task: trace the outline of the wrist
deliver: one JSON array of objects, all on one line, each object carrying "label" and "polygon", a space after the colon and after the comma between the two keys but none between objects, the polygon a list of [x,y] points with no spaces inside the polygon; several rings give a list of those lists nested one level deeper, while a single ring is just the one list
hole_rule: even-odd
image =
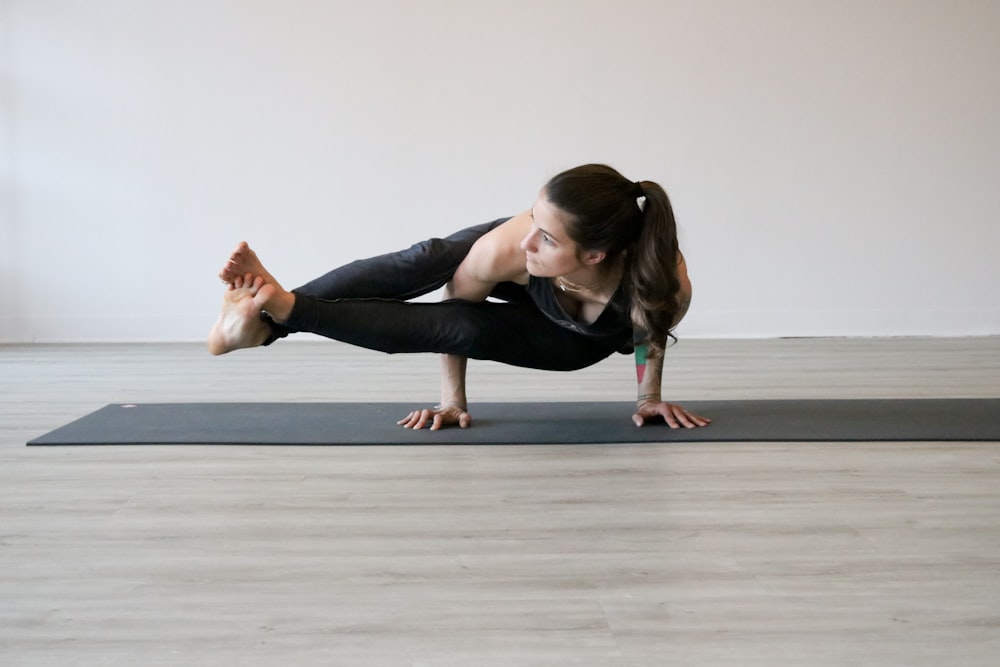
[{"label": "wrist", "polygon": [[465,400],[443,400],[433,408],[436,410],[442,410],[451,408],[453,409],[457,409],[464,412],[467,411],[467,405]]},{"label": "wrist", "polygon": [[658,393],[640,393],[637,397],[637,403],[641,404],[648,402],[662,402],[661,395]]}]

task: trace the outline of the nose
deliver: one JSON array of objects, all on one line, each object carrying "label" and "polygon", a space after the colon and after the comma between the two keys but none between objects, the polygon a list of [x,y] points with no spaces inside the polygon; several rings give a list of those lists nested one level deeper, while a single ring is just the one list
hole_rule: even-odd
[{"label": "nose", "polygon": [[532,230],[528,235],[524,237],[520,243],[520,248],[526,252],[533,252],[536,246],[535,241],[536,231]]}]

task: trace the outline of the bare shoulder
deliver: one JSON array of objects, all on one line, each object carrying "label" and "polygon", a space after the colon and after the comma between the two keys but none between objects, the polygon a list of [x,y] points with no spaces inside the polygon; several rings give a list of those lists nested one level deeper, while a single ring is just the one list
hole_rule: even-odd
[{"label": "bare shoulder", "polygon": [[688,272],[688,268],[684,257],[680,250],[678,250],[677,257],[677,263],[676,267],[677,271],[677,275],[680,283],[680,289],[682,296],[686,295],[687,298],[690,299],[692,287]]},{"label": "bare shoulder", "polygon": [[677,272],[680,285],[680,289],[677,296],[678,304],[678,310],[673,323],[674,327],[681,321],[688,311],[692,297],[692,286],[688,274],[686,261],[682,253],[678,249],[677,260]]},{"label": "bare shoulder", "polygon": [[487,283],[495,283],[510,281],[525,284],[528,277],[525,261],[525,254],[519,245],[530,229],[531,221],[529,212],[524,212],[514,217],[487,233],[477,240],[462,263],[461,270],[469,276],[480,282]]},{"label": "bare shoulder", "polygon": [[686,261],[682,252],[678,248],[677,257],[677,273],[682,285],[686,285],[690,286],[690,283]]}]

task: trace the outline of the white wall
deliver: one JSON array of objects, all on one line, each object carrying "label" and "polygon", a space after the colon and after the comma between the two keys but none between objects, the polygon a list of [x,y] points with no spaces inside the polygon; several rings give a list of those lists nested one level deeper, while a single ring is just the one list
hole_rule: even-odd
[{"label": "white wall", "polygon": [[236,241],[248,238],[284,284],[295,285],[336,264],[524,209],[551,173],[588,160],[612,163],[631,178],[659,180],[673,197],[695,286],[695,303],[679,335],[754,337],[813,335],[963,335],[1000,333],[1000,224],[1000,3],[971,0],[508,0],[491,4],[453,0],[282,1],[264,0],[1,0],[0,191],[0,341],[199,340],[215,319],[221,286],[214,275]]}]

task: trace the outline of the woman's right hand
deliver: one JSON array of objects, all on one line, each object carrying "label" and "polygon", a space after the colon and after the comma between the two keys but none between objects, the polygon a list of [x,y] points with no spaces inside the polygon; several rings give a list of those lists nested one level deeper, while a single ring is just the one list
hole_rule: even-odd
[{"label": "woman's right hand", "polygon": [[430,422],[430,430],[437,430],[445,426],[458,425],[462,428],[467,428],[471,425],[472,419],[466,408],[457,405],[447,404],[413,411],[396,423],[406,428],[420,429]]}]

